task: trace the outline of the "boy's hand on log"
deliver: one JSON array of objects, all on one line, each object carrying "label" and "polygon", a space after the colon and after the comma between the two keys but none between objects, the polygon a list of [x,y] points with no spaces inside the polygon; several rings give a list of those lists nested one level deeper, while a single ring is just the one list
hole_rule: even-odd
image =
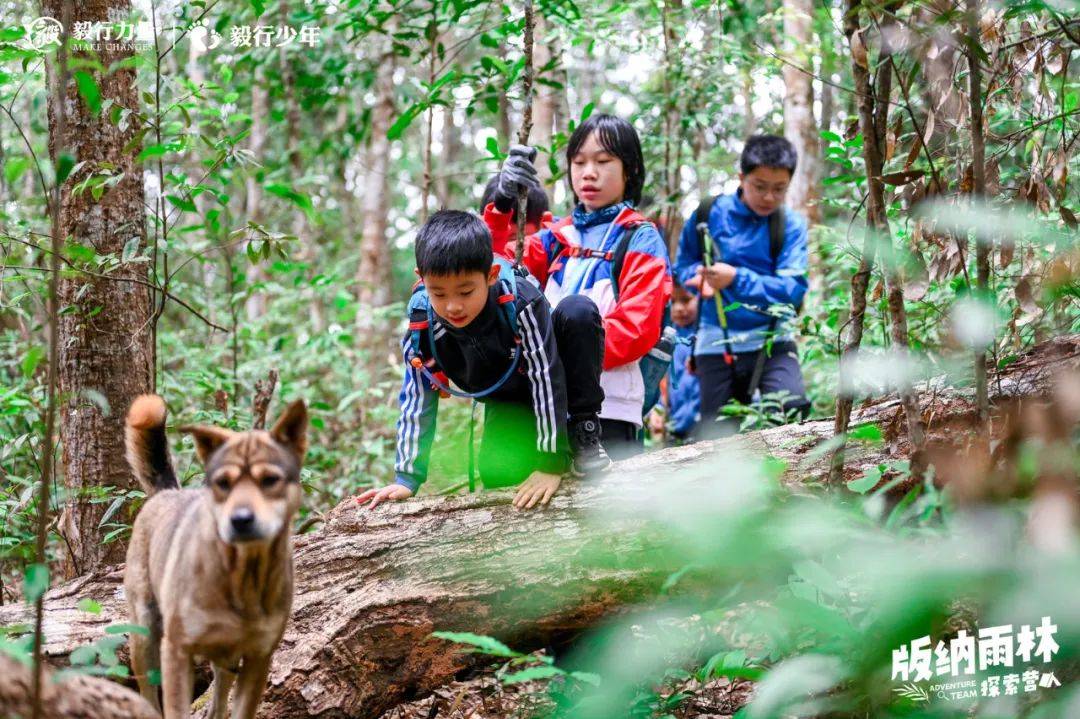
[{"label": "boy's hand on log", "polygon": [[385,501],[398,501],[413,497],[413,492],[405,486],[397,484],[393,484],[377,489],[370,489],[355,498],[358,504],[363,504],[370,501],[368,509],[373,509],[379,504]]},{"label": "boy's hand on log", "polygon": [[703,269],[703,276],[706,284],[716,290],[721,290],[726,288],[733,283],[736,275],[736,267],[723,262],[718,262],[711,266]]},{"label": "boy's hand on log", "polygon": [[561,484],[561,476],[538,471],[534,471],[519,488],[512,503],[516,509],[530,509],[538,504],[546,506]]},{"label": "boy's hand on log", "polygon": [[497,186],[493,199],[496,208],[501,212],[507,212],[514,208],[521,188],[528,190],[541,188],[536,168],[533,163],[537,155],[537,148],[523,145],[512,145],[499,173]]}]

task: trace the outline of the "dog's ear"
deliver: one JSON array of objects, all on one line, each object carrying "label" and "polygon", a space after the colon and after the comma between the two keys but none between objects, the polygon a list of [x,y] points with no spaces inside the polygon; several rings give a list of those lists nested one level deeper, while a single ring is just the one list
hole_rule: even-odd
[{"label": "dog's ear", "polygon": [[204,465],[216,450],[237,433],[230,430],[217,427],[202,425],[191,425],[178,428],[180,432],[192,435],[195,441],[197,454],[200,460]]},{"label": "dog's ear", "polygon": [[307,448],[307,438],[308,414],[303,400],[296,400],[287,407],[275,423],[270,432],[272,439],[288,448],[302,461],[305,456]]}]

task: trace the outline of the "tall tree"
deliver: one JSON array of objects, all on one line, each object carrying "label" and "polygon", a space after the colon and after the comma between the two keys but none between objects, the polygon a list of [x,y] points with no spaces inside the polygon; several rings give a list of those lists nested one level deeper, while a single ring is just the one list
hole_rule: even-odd
[{"label": "tall tree", "polygon": [[814,9],[812,0],[784,0],[784,15],[785,53],[789,62],[784,64],[783,73],[785,87],[784,108],[784,135],[798,151],[798,165],[788,190],[787,203],[805,215],[812,225],[819,224],[822,218],[819,203],[819,181],[821,174],[821,162],[817,127],[813,113],[812,64],[813,39],[811,26]]},{"label": "tall tree", "polygon": [[370,139],[367,155],[365,186],[363,197],[364,224],[360,246],[361,255],[358,274],[359,288],[358,300],[364,310],[358,313],[361,329],[371,330],[373,317],[370,309],[386,305],[390,300],[390,284],[387,280],[390,272],[390,255],[387,240],[389,206],[390,142],[387,133],[394,115],[394,79],[395,57],[391,38],[387,36],[377,64],[374,90],[376,99],[371,118]]},{"label": "tall tree", "polygon": [[[64,479],[69,496],[59,525],[70,551],[63,566],[66,577],[122,561],[125,549],[122,541],[103,544],[99,525],[110,503],[101,501],[101,493],[117,489],[124,492],[134,486],[124,455],[123,415],[131,399],[154,388],[153,350],[150,327],[151,305],[144,264],[120,261],[108,274],[69,273],[59,283],[59,301],[64,310],[59,321],[59,389],[66,404],[60,418]],[[59,222],[61,235],[83,255],[92,250],[95,256],[112,255],[121,259],[126,249],[146,246],[143,176],[137,153],[123,150],[136,136],[136,123],[116,124],[101,107],[106,101],[114,107],[137,110],[139,102],[134,65],[107,71],[131,57],[133,51],[123,43],[104,43],[93,59],[73,45],[72,60],[84,74],[79,81],[61,89],[67,110],[62,128],[57,121],[57,92],[49,92],[50,155],[55,165],[65,164],[57,148],[70,152],[77,168],[63,184],[60,195]],[[76,4],[69,14],[72,22],[109,23],[116,17],[128,17],[132,11],[130,0],[89,0]],[[109,167],[121,178],[96,200],[90,192],[75,193],[72,188],[80,181]],[[45,0],[43,10],[51,17],[65,17],[63,0]],[[93,82],[100,94],[79,92]],[[52,71],[48,79],[54,90],[59,77]]]},{"label": "tall tree", "polygon": [[[851,281],[851,315],[848,339],[843,348],[844,358],[851,359],[861,346],[865,318],[866,296],[876,248],[880,243],[885,271],[893,350],[906,352],[909,346],[906,309],[904,305],[903,284],[892,243],[886,205],[883,174],[886,152],[886,139],[893,73],[891,41],[895,35],[887,25],[877,36],[881,46],[876,63],[871,64],[869,54],[869,27],[859,26],[863,0],[848,0],[844,26],[851,52],[851,63],[858,103],[858,115],[868,187],[866,201],[866,237],[860,264]],[[925,437],[917,395],[910,385],[900,387],[900,395],[906,418],[909,438],[913,448],[911,470],[914,476],[921,475]],[[842,391],[837,394],[835,428],[838,437],[846,433],[853,403],[850,391]],[[842,478],[844,445],[840,444],[834,452],[830,477],[837,482]],[[896,7],[894,3],[885,9],[888,14]]]}]

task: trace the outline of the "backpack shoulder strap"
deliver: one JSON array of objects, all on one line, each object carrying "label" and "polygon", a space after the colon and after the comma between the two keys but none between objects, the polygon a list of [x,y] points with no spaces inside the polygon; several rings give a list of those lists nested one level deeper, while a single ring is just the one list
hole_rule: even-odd
[{"label": "backpack shoulder strap", "polygon": [[704,261],[706,250],[706,242],[705,233],[708,232],[708,219],[711,209],[717,198],[715,195],[710,195],[703,198],[695,211],[695,227],[700,253]]},{"label": "backpack shoulder strap", "polygon": [[646,220],[633,220],[623,225],[623,233],[613,252],[612,261],[612,287],[615,299],[618,302],[620,291],[619,282],[625,261],[625,258],[634,235],[644,226],[653,224]]},{"label": "backpack shoulder strap", "polygon": [[769,232],[770,254],[774,267],[784,247],[786,223],[785,209],[781,206],[769,216]]},{"label": "backpack shoulder strap", "polygon": [[518,268],[509,260],[496,256],[495,261],[500,267],[499,277],[500,293],[497,299],[499,306],[512,330],[515,337],[519,335],[516,304]]}]

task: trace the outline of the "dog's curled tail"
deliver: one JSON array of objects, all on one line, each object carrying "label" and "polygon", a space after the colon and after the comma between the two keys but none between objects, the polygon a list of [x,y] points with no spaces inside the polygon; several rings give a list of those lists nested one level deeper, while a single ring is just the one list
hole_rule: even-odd
[{"label": "dog's curled tail", "polygon": [[127,414],[125,432],[126,458],[138,482],[148,495],[164,489],[177,489],[179,485],[171,462],[165,429],[166,425],[166,406],[161,397],[151,394],[145,394],[137,397],[132,403]]}]

